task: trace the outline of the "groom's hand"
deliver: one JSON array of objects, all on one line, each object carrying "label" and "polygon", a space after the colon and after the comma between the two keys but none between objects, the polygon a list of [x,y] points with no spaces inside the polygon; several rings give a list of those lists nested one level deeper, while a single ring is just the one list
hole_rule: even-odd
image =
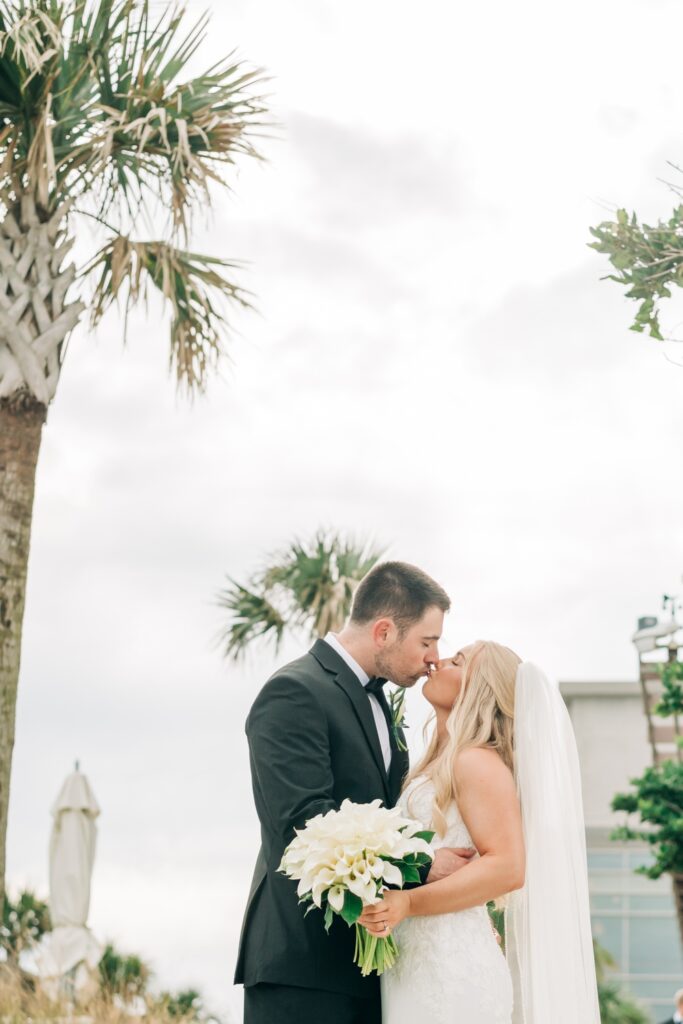
[{"label": "groom's hand", "polygon": [[435,882],[447,877],[468,864],[476,852],[473,848],[440,848],[436,852],[426,883]]}]

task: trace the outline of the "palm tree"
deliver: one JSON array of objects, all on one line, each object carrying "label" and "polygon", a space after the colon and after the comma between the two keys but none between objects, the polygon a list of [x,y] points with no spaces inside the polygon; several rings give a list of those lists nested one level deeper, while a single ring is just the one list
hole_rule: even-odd
[{"label": "palm tree", "polygon": [[[43,424],[57,388],[69,337],[89,304],[91,324],[95,326],[116,299],[125,300],[125,311],[156,288],[171,311],[170,363],[180,386],[190,393],[201,391],[223,351],[223,309],[226,303],[248,304],[248,297],[232,279],[234,263],[195,253],[187,248],[192,211],[210,202],[209,183],[225,184],[223,174],[240,155],[258,156],[251,140],[258,133],[265,107],[255,90],[260,75],[231,57],[194,77],[183,78],[206,32],[207,18],[183,28],[183,9],[168,9],[153,18],[149,0],[0,0],[0,490],[0,896],[4,885],[6,823],[35,474]],[[67,259],[77,237],[84,256],[80,271]],[[137,225],[148,225],[152,239],[138,237]]]},{"label": "palm tree", "polygon": [[367,545],[360,545],[335,533],[320,530],[308,544],[295,540],[283,551],[271,556],[267,565],[253,574],[245,586],[228,577],[229,586],[220,592],[218,602],[228,613],[228,622],[219,637],[226,658],[239,659],[254,642],[264,638],[273,640],[277,651],[281,643],[286,629],[302,631],[311,638],[325,636],[327,632],[340,630],[350,611],[353,594],[358,583],[377,562],[383,553]]},{"label": "palm tree", "polygon": [[17,899],[13,902],[5,893],[4,900],[2,925],[0,929],[0,948],[4,953],[6,962],[14,968],[18,966],[19,956],[23,950],[38,942],[45,933],[51,930],[51,919],[48,905],[28,889],[18,894]]},{"label": "palm tree", "polygon": [[136,954],[122,953],[108,942],[98,965],[99,973],[100,989],[105,998],[110,999],[116,996],[129,1000],[145,993],[152,974],[150,966]]}]

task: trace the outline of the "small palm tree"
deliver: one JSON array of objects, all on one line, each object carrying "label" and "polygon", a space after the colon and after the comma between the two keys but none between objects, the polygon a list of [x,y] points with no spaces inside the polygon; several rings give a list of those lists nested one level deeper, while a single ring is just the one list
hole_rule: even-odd
[{"label": "small palm tree", "polygon": [[644,1008],[620,985],[609,979],[609,973],[616,969],[616,964],[612,955],[595,940],[593,940],[601,1024],[648,1024],[648,1015]]},{"label": "small palm tree", "polygon": [[295,540],[283,551],[272,556],[265,567],[254,573],[245,586],[228,577],[230,586],[220,592],[218,604],[228,612],[228,622],[219,637],[226,658],[237,660],[255,641],[265,638],[273,640],[277,651],[287,627],[295,632],[302,631],[311,638],[325,636],[327,632],[341,629],[350,611],[353,595],[358,583],[377,562],[383,553],[367,545],[360,545],[335,533],[319,531],[308,544]]},{"label": "small palm tree", "polygon": [[19,894],[14,903],[5,892],[2,925],[0,929],[0,948],[4,951],[6,962],[15,968],[18,964],[20,953],[39,941],[43,934],[51,930],[51,922],[48,904],[36,897],[29,889]]},{"label": "small palm tree", "polygon": [[[55,396],[70,334],[89,305],[91,324],[96,325],[115,300],[124,299],[125,311],[156,288],[170,310],[170,361],[179,385],[192,392],[202,389],[223,351],[224,302],[246,305],[249,298],[233,280],[234,264],[187,249],[192,211],[209,203],[209,183],[225,183],[223,175],[241,155],[258,156],[251,140],[262,125],[263,104],[255,91],[260,76],[230,57],[198,76],[187,77],[187,69],[206,33],[206,17],[183,29],[183,11],[166,6],[153,18],[151,0],[0,0],[0,896],[4,885],[6,825],[35,472],[47,409]],[[80,270],[67,259],[77,237],[84,256]],[[146,239],[139,229],[153,231],[156,223],[158,234]]]},{"label": "small palm tree", "polygon": [[136,954],[124,954],[117,949],[109,942],[106,946],[98,965],[99,971],[100,990],[105,997],[110,999],[116,996],[128,1000],[145,993],[152,974],[150,966]]}]

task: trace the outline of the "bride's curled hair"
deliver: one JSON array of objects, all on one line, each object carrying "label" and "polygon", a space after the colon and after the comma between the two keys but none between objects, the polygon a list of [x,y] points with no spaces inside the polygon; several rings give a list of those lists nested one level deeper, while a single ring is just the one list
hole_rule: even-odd
[{"label": "bride's curled hair", "polygon": [[511,649],[492,641],[478,641],[468,650],[463,669],[461,688],[447,722],[447,740],[440,744],[435,728],[423,757],[407,778],[406,784],[418,776],[426,776],[434,786],[433,826],[441,837],[447,830],[446,813],[450,804],[457,799],[457,785],[454,773],[456,758],[461,751],[473,747],[485,747],[496,750],[509,769],[514,773],[514,714],[516,673],[521,660]]}]

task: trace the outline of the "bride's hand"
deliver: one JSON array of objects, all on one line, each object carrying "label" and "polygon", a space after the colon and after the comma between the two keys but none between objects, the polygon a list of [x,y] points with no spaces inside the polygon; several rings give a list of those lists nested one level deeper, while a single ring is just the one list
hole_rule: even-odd
[{"label": "bride's hand", "polygon": [[358,923],[365,927],[369,933],[378,937],[387,937],[396,926],[410,914],[410,895],[408,891],[392,890],[386,892],[381,902],[365,907]]}]

